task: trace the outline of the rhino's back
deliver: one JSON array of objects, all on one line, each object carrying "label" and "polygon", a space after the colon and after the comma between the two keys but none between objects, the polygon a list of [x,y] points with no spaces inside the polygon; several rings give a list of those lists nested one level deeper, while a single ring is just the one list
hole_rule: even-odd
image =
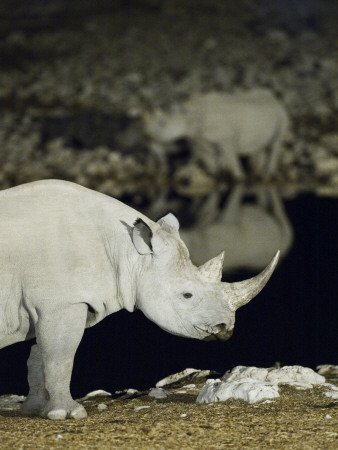
[{"label": "rhino's back", "polygon": [[[140,215],[136,211],[119,201],[108,196],[73,183],[61,180],[42,180],[14,187],[0,192],[0,233],[11,234],[19,229],[23,232],[32,236],[42,231],[51,232],[56,229],[60,230],[62,224],[83,230],[92,228],[101,224],[107,213],[118,223],[120,219],[131,220]],[[102,214],[101,218],[96,214]]]},{"label": "rhino's back", "polygon": [[188,107],[190,114],[189,116],[191,124],[191,134],[202,133],[204,138],[211,142],[223,145],[235,145],[237,152],[241,154],[253,153],[260,149],[270,144],[280,132],[281,125],[287,120],[283,107],[273,95],[267,91],[263,90],[252,91],[230,94],[222,94],[213,92],[203,95],[193,97],[189,102]]},{"label": "rhino's back", "polygon": [[137,214],[137,212],[118,201],[107,196],[72,183],[55,180],[45,180],[27,184],[3,191],[0,196],[0,278],[6,273],[13,273],[31,287],[35,285],[43,286],[48,284],[50,289],[65,290],[76,289],[80,283],[87,289],[109,282],[111,275],[111,267],[107,251],[113,251],[114,241],[128,238],[128,232],[121,220],[131,224]]}]

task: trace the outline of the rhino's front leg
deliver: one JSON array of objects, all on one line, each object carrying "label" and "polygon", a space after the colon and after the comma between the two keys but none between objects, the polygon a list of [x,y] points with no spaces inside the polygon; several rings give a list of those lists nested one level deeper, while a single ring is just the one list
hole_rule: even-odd
[{"label": "rhino's front leg", "polygon": [[233,139],[224,139],[219,143],[220,153],[219,151],[220,159],[219,164],[221,168],[229,171],[233,177],[237,180],[241,180],[245,179],[245,172],[243,169],[237,150],[236,145],[234,145]]},{"label": "rhino's front leg", "polygon": [[41,416],[53,419],[65,419],[66,417],[79,418],[85,418],[87,415],[83,406],[73,400],[70,393],[70,383],[73,364],[75,354],[84,332],[87,314],[87,304],[74,304],[69,306],[57,309],[45,309],[38,314],[38,321],[36,327],[37,342],[41,350],[44,372],[44,378],[45,388],[47,395],[47,400],[41,412]]},{"label": "rhino's front leg", "polygon": [[252,166],[254,175],[260,178],[264,177],[266,176],[267,164],[267,154],[266,149],[261,149],[252,154],[252,155],[250,159]]},{"label": "rhino's front leg", "polygon": [[42,355],[39,347],[37,344],[32,346],[29,358],[27,363],[28,369],[28,375],[29,393],[27,397],[22,405],[21,409],[24,413],[29,414],[39,414],[43,409],[45,405],[47,398],[47,393],[45,389],[45,382],[44,377]]},{"label": "rhino's front leg", "polygon": [[216,175],[219,169],[217,160],[214,145],[207,140],[200,136],[199,136],[191,141],[191,145],[193,150],[193,161],[201,163],[206,171],[211,175]]}]

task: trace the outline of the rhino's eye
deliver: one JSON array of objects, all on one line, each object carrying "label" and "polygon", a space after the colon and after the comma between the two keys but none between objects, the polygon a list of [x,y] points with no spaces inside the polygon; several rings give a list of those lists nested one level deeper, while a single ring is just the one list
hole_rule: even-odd
[{"label": "rhino's eye", "polygon": [[184,293],[183,296],[185,298],[191,298],[192,296],[192,294],[190,293]]}]

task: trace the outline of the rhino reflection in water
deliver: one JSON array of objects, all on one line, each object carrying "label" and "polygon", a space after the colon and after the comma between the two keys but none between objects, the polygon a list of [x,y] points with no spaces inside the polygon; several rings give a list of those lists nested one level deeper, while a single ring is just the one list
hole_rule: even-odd
[{"label": "rhino reflection in water", "polygon": [[[218,204],[220,196],[216,193],[211,195],[203,205],[198,207],[199,211],[196,223],[189,229],[181,230],[181,236],[188,247],[192,261],[197,264],[224,248],[226,255],[223,268],[225,272],[241,269],[259,270],[264,267],[278,248],[281,252],[281,256],[285,256],[291,247],[293,240],[293,230],[287,216],[280,196],[274,186],[262,186],[252,187],[247,190],[244,185],[238,184],[231,192],[224,207],[219,211]],[[250,202],[244,201],[248,192],[254,201]]]},{"label": "rhino reflection in water", "polygon": [[188,251],[179,234],[179,224],[174,215],[168,214],[156,223],[117,200],[69,182],[51,180],[31,183],[0,192],[1,217],[0,222],[1,266],[0,279],[0,347],[36,337],[37,344],[33,345],[28,362],[28,379],[30,391],[23,405],[23,411],[54,419],[62,419],[66,417],[81,418],[86,416],[86,410],[71,398],[70,381],[74,356],[86,328],[95,324],[108,315],[124,308],[129,311],[139,308],[146,316],[168,332],[181,336],[199,339],[219,338],[224,341],[232,335],[236,309],[250,301],[265,285],[277,265],[278,253],[262,273],[249,280],[233,283],[221,283],[223,253],[198,268],[191,263]]}]

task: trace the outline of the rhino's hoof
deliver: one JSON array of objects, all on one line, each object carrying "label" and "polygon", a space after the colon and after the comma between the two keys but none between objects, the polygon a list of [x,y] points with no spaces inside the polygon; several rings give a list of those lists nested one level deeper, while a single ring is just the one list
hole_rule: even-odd
[{"label": "rhino's hoof", "polygon": [[67,415],[67,411],[64,409],[56,409],[49,411],[47,414],[47,418],[48,418],[52,420],[61,420],[66,419]]},{"label": "rhino's hoof", "polygon": [[39,415],[43,409],[44,408],[45,400],[43,397],[39,396],[32,396],[28,395],[24,402],[22,403],[21,407],[21,411],[23,414],[30,415]]},{"label": "rhino's hoof", "polygon": [[46,416],[48,419],[55,420],[63,420],[67,418],[68,417],[75,419],[82,419],[87,417],[86,409],[82,406],[80,405],[74,409],[70,411],[65,409],[59,408],[61,409],[54,409],[48,412]]},{"label": "rhino's hoof", "polygon": [[87,413],[84,407],[80,405],[77,408],[72,411],[71,410],[70,416],[75,419],[82,419],[87,417]]}]

